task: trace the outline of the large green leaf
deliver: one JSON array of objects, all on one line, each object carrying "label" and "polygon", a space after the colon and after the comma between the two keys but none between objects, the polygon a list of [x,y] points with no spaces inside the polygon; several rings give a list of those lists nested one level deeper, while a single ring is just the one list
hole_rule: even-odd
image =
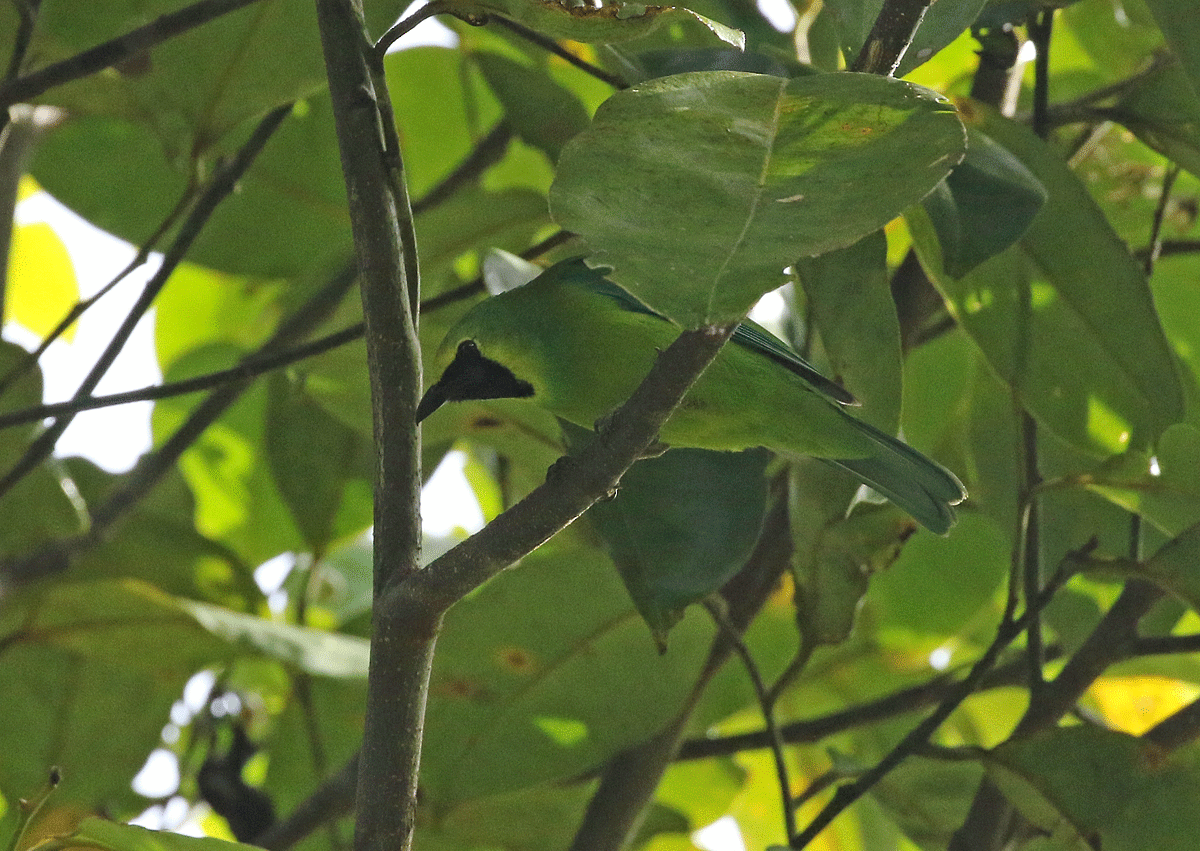
[{"label": "large green leaf", "polygon": [[582,235],[595,251],[594,261],[616,267],[611,277],[645,303],[687,326],[740,318],[762,294],[782,283],[782,270],[797,259],[843,247],[878,229],[932,189],[964,154],[964,131],[949,103],[931,92],[901,81],[860,74],[819,75],[789,80],[735,72],[696,72],[655,80],[616,94],[598,110],[593,126],[565,146],[551,193],[551,212],[562,227]]},{"label": "large green leaf", "polygon": [[1200,18],[1196,14],[1196,6],[1189,0],[1145,0],[1165,37],[1168,45],[1181,63],[1189,79],[1194,94],[1200,95]]},{"label": "large green leaf", "polygon": [[1047,190],[1015,157],[976,128],[968,127],[968,150],[965,159],[921,202],[937,234],[946,273],[960,278],[976,266],[1013,244],[1025,231],[1046,200]]},{"label": "large green leaf", "polygon": [[496,96],[505,107],[508,119],[518,134],[529,144],[543,151],[552,161],[556,160],[563,144],[587,126],[588,114],[583,105],[571,91],[554,80],[545,69],[531,67],[490,51],[479,51],[472,56]]},{"label": "large green leaf", "polygon": [[1107,116],[1127,127],[1149,146],[1172,159],[1195,175],[1200,176],[1200,97],[1180,66],[1172,64],[1157,69],[1148,75],[1140,77],[1130,86],[1124,89],[1115,106],[1102,111]]},{"label": "large green leaf", "polygon": [[877,231],[851,246],[798,262],[794,266],[807,298],[811,320],[819,332],[832,374],[861,403],[863,419],[891,434],[895,433],[899,423],[902,380],[899,324],[888,284],[886,236]]},{"label": "large green leaf", "polygon": [[1004,744],[993,751],[985,762],[989,771],[1026,817],[1044,829],[1082,837],[1089,847],[1102,847],[1107,851],[1182,851],[1193,848],[1194,838],[1200,830],[1200,754],[1194,745],[1172,753],[1128,735],[1086,725],[1054,730]]},{"label": "large green leaf", "polygon": [[[335,536],[339,511],[354,514],[349,531],[360,534],[373,520],[369,485],[372,469],[372,457],[364,439],[314,400],[306,391],[302,381],[292,380],[285,374],[277,374],[269,380],[264,449],[276,484],[310,550],[322,554]],[[357,479],[360,485],[357,489],[350,486]]]},{"label": "large green leaf", "polygon": [[308,673],[355,681],[366,677],[367,641],[278,622],[168,595],[139,580],[103,580],[34,586],[7,597],[0,626],[0,703],[6,715],[0,727],[0,791],[12,800],[36,787],[51,765],[60,765],[67,780],[58,794],[91,808],[105,806],[120,812],[132,804],[129,781],[156,742],[185,681],[198,669],[248,656],[268,659]]},{"label": "large green leaf", "polygon": [[660,655],[607,557],[596,549],[564,541],[561,536],[454,607],[447,615],[431,677],[421,784],[430,804],[440,809],[462,801],[522,788],[550,779],[572,777],[656,733],[677,712],[707,654],[713,628],[704,614],[689,614],[673,630],[669,652]]},{"label": "large green leaf", "polygon": [[[213,148],[233,127],[280,104],[309,95],[323,86],[325,73],[313,5],[305,0],[260,0],[145,51],[111,69],[51,89],[41,99],[77,113],[120,116],[143,124],[169,153],[168,158],[189,158]],[[33,68],[67,57],[146,24],[161,14],[176,12],[189,4],[179,0],[142,0],[138,2],[108,2],[84,4],[61,2],[41,3],[30,53]],[[376,29],[395,20],[406,4],[400,0],[382,0],[368,4],[370,24]],[[11,3],[0,10],[0,32],[15,32]]]},{"label": "large green leaf", "polygon": [[635,604],[664,648],[668,630],[683,616],[685,607],[715,592],[742,567],[756,541],[766,508],[767,482],[764,471],[770,454],[759,449],[735,454],[677,448],[657,458],[640,461],[624,475],[615,498],[595,504],[588,514],[602,535]]},{"label": "large green leaf", "polygon": [[971,110],[972,121],[1017,157],[1048,190],[1049,198],[1017,245],[958,278],[949,275],[927,217],[919,208],[909,212],[909,221],[922,262],[947,299],[952,312],[979,347],[996,373],[1015,390],[1043,424],[1074,446],[1099,456],[1147,445],[1182,416],[1182,391],[1174,360],[1141,269],[1079,180],[1050,148],[1027,129],[979,105]]}]

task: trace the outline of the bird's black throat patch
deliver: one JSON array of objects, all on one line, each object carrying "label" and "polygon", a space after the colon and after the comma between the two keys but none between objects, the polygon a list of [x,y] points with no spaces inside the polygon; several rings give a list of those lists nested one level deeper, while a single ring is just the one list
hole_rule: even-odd
[{"label": "bird's black throat patch", "polygon": [[459,344],[454,359],[436,383],[429,388],[419,403],[416,415],[418,423],[446,402],[506,398],[523,398],[535,395],[532,384],[517,378],[507,367],[482,355],[474,341],[465,340]]}]

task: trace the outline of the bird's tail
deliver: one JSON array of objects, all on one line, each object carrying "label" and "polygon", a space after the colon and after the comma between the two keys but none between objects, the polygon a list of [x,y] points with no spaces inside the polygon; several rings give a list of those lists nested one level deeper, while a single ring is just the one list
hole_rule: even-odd
[{"label": "bird's tail", "polygon": [[939,534],[945,534],[955,522],[954,506],[961,502],[967,495],[963,485],[953,473],[901,441],[860,420],[854,421],[877,446],[876,453],[868,457],[848,459],[823,459],[832,465],[847,470],[904,510],[925,527]]}]

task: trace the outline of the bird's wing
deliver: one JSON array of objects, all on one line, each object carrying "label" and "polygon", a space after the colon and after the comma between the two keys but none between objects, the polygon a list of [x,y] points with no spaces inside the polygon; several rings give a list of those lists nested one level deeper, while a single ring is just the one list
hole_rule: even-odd
[{"label": "bird's wing", "polygon": [[822,374],[800,356],[784,342],[761,326],[748,319],[742,322],[735,331],[732,337],[733,342],[764,355],[799,376],[816,389],[843,405],[859,405],[857,399],[844,388]]},{"label": "bird's wing", "polygon": [[[857,399],[844,388],[822,374],[783,341],[754,321],[746,319],[738,327],[732,336],[732,342],[754,352],[764,355],[800,377],[814,388],[842,405],[859,405]],[[628,292],[605,278],[602,271],[592,269],[579,260],[580,272],[586,271],[587,275],[578,281],[597,293],[615,301],[622,309],[670,321],[641,302]]]}]

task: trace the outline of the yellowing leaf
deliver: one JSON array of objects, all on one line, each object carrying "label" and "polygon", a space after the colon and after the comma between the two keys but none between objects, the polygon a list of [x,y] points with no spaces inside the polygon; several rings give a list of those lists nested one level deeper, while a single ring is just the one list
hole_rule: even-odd
[{"label": "yellowing leaf", "polygon": [[[5,302],[4,322],[12,321],[41,336],[49,334],[78,299],[79,293],[75,271],[64,244],[48,223],[41,222],[18,226],[14,229],[9,261],[9,278]],[[74,325],[63,336],[72,340]]]},{"label": "yellowing leaf", "polygon": [[19,179],[17,200],[19,203],[43,190],[35,179],[28,175],[24,175]]},{"label": "yellowing leaf", "polygon": [[1200,686],[1154,675],[1135,677],[1102,677],[1094,683],[1089,692],[1110,725],[1121,731],[1140,736],[1159,722],[1196,699],[1200,694]]}]

